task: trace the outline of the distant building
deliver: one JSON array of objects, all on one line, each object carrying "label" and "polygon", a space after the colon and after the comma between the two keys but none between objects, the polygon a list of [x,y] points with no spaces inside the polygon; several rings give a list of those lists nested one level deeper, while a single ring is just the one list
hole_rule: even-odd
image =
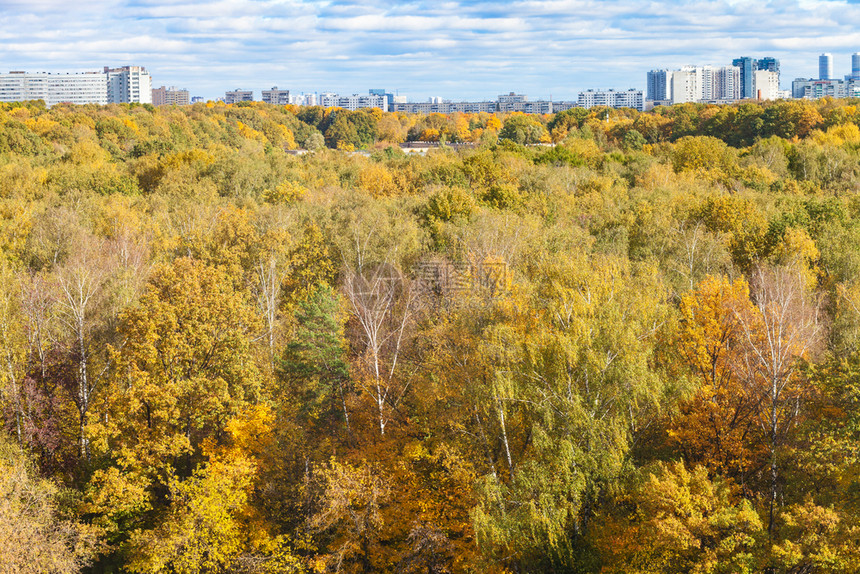
[{"label": "distant building", "polygon": [[383,111],[388,111],[388,99],[383,95],[364,95],[354,94],[350,96],[338,96],[336,107],[338,107],[352,111],[360,109],[378,108]]},{"label": "distant building", "polygon": [[712,67],[714,66],[704,66],[696,70],[701,76],[700,84],[702,91],[700,99],[704,101],[732,101],[741,99],[741,91],[740,68],[736,66]]},{"label": "distant building", "polygon": [[664,101],[672,99],[672,76],[673,72],[669,70],[652,70],[647,73],[647,79],[646,100],[651,101]]},{"label": "distant building", "polygon": [[501,104],[523,103],[528,101],[528,97],[523,94],[517,94],[513,92],[508,93],[510,94],[498,95],[497,101]]},{"label": "distant building", "polygon": [[326,92],[318,94],[317,100],[319,105],[326,108],[333,107],[338,107],[339,100],[340,96],[338,94],[331,92]]},{"label": "distant building", "polygon": [[755,70],[754,83],[756,87],[756,99],[761,100],[775,100],[780,98],[779,76],[778,72],[766,70]]},{"label": "distant building", "polygon": [[740,98],[743,99],[753,98],[755,93],[754,73],[758,70],[758,60],[748,57],[741,57],[733,60],[732,65],[739,68],[740,92]]},{"label": "distant building", "polygon": [[275,105],[287,105],[291,103],[290,98],[290,90],[280,90],[276,87],[274,87],[269,90],[262,90],[262,100],[263,102]]},{"label": "distant building", "polygon": [[[744,93],[744,83],[747,78],[744,74],[742,66],[706,66],[685,66],[678,70],[653,70],[648,73],[646,102],[654,102],[648,106],[699,102],[727,103],[741,99]],[[749,83],[754,86],[758,62],[750,58],[748,63],[734,60],[753,71],[749,74]]]},{"label": "distant building", "polygon": [[780,63],[778,59],[771,57],[766,57],[758,60],[758,70],[765,70],[778,73],[779,75],[780,69]]},{"label": "distant building", "polygon": [[598,106],[603,106],[613,108],[632,108],[640,111],[644,109],[644,103],[643,92],[640,90],[631,89],[625,91],[605,90],[607,91],[595,90],[588,90],[579,94],[577,104],[578,107],[587,108]]},{"label": "distant building", "polygon": [[145,68],[138,66],[125,66],[118,68],[103,68],[107,79],[108,102],[113,103],[152,103],[152,83],[150,75]]},{"label": "distant building", "polygon": [[173,105],[181,106],[190,104],[189,91],[184,89],[178,89],[174,87],[167,88],[163,86],[152,90],[152,104],[156,106]]},{"label": "distant building", "polygon": [[671,91],[672,95],[671,100],[672,104],[677,104],[691,102],[695,102],[701,99],[702,91],[700,83],[701,75],[694,67],[688,66],[672,72],[672,87]]},{"label": "distant building", "polygon": [[851,74],[848,78],[856,81],[860,81],[860,53],[855,53],[852,55]]},{"label": "distant building", "polygon": [[107,104],[107,86],[104,74],[97,72],[70,74],[30,73],[22,71],[13,71],[6,74],[0,74],[0,102],[14,102],[32,100],[43,100],[48,107],[61,103],[85,104],[90,103]]},{"label": "distant building", "polygon": [[393,110],[393,105],[396,103],[406,103],[406,97],[404,96],[395,95],[394,93],[388,92],[384,89],[370,89],[368,93],[372,96],[377,96],[384,97],[387,101],[388,110],[390,111]]},{"label": "distant building", "polygon": [[497,107],[499,112],[520,112],[532,114],[548,114],[553,113],[554,109],[553,101],[537,100],[535,101],[525,101],[509,102],[505,103],[499,102]]},{"label": "distant building", "polygon": [[809,79],[797,78],[792,83],[792,98],[817,100],[824,97],[839,98],[858,97],[860,94],[860,82],[830,79],[831,80],[815,79]]},{"label": "distant building", "polygon": [[828,53],[824,53],[819,56],[819,79],[824,80],[828,80],[833,79],[833,59],[832,54]]},{"label": "distant building", "polygon": [[253,91],[249,91],[238,89],[234,90],[225,92],[225,96],[224,101],[227,104],[233,104],[246,101],[254,101]]},{"label": "distant building", "polygon": [[316,93],[307,93],[296,97],[292,103],[297,104],[295,105],[314,106],[319,105],[319,101],[318,97]]},{"label": "distant building", "polygon": [[[738,67],[740,72],[740,91],[738,99],[758,99],[758,88],[756,84],[757,71],[767,71],[776,73],[777,85],[779,81],[780,63],[778,59],[771,57],[766,57],[758,59],[743,57],[732,60],[732,65]],[[773,76],[760,76],[767,79],[768,83],[772,81]],[[769,84],[766,90],[770,89]]]},{"label": "distant building", "polygon": [[553,101],[552,104],[553,113],[564,111],[578,107],[577,102],[571,101]]},{"label": "distant building", "polygon": [[201,96],[193,96],[191,99],[191,103],[201,103],[205,101],[203,97]]},{"label": "distant building", "polygon": [[576,102],[555,102],[544,100],[529,101],[523,98],[510,99],[503,95],[500,100],[493,101],[453,102],[432,97],[428,102],[415,102],[395,101],[389,111],[412,113],[439,113],[443,114],[454,113],[485,113],[508,112],[520,112],[528,114],[548,114],[576,107]]},{"label": "distant building", "polygon": [[446,111],[440,111],[440,113],[451,113],[455,112],[466,113],[495,113],[499,108],[498,102],[490,101],[480,101],[476,102],[448,102],[442,105],[447,106],[447,108],[439,108]]},{"label": "distant building", "polygon": [[151,78],[144,68],[136,66],[128,66],[114,69],[105,67],[103,72],[63,73],[31,73],[23,71],[14,71],[7,74],[0,74],[0,102],[13,102],[31,100],[43,100],[48,107],[61,103],[83,104],[134,103],[152,103]]},{"label": "distant building", "polygon": [[440,113],[444,114],[457,112],[462,113],[495,113],[498,109],[498,103],[494,101],[476,102],[459,102],[441,101],[433,102],[430,101],[426,102],[408,102],[395,103],[391,111],[410,113],[422,113],[426,114],[435,113]]}]

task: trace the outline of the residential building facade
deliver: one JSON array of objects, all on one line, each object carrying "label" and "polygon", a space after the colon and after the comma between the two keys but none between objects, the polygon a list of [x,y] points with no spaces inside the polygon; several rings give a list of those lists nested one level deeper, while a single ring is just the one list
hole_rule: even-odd
[{"label": "residential building facade", "polygon": [[851,80],[821,79],[809,79],[797,78],[792,83],[792,98],[812,99],[813,100],[825,97],[838,98],[858,97],[860,94],[860,82]]},{"label": "residential building facade", "polygon": [[182,106],[191,104],[189,91],[184,89],[179,89],[175,87],[163,87],[152,89],[152,104],[156,106],[173,105]]},{"label": "residential building facade", "polygon": [[779,99],[780,95],[779,76],[778,72],[763,69],[765,70],[755,70],[754,83],[756,90],[755,99],[760,100],[774,100]]},{"label": "residential building facade", "polygon": [[235,104],[240,102],[249,101],[254,101],[253,92],[254,91],[237,89],[236,90],[230,91],[225,92],[225,96],[224,101],[227,104]]},{"label": "residential building facade", "polygon": [[92,103],[104,105],[108,103],[107,85],[104,73],[92,72],[72,74],[30,73],[21,71],[14,71],[7,74],[0,74],[0,102],[14,102],[32,100],[43,100],[48,107],[61,103],[84,104]]},{"label": "residential building facade", "polygon": [[113,103],[152,103],[152,83],[150,75],[144,67],[138,66],[125,66],[118,68],[104,67],[107,82],[108,102]]},{"label": "residential building facade", "polygon": [[672,76],[673,72],[670,70],[664,70],[652,70],[648,72],[647,77],[646,100],[651,101],[672,101]]},{"label": "residential building facade", "polygon": [[268,90],[262,90],[262,100],[263,102],[275,105],[287,105],[291,103],[291,96],[289,90],[280,90],[276,86]]},{"label": "residential building facade", "polygon": [[152,103],[151,79],[145,68],[134,66],[127,66],[122,68],[104,68],[104,72],[62,73],[34,73],[22,71],[13,71],[6,74],[0,74],[0,102],[12,102],[32,100],[43,100],[48,107],[61,103],[83,104],[134,103]]},{"label": "residential building facade", "polygon": [[604,90],[589,90],[579,93],[577,107],[588,108],[598,106],[602,106],[619,109],[622,108],[632,108],[640,111],[644,109],[644,103],[643,92],[640,90],[631,89],[626,91]]}]

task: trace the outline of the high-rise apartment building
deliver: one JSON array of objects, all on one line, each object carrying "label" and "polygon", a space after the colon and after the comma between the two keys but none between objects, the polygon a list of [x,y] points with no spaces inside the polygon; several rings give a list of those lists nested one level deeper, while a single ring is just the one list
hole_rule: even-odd
[{"label": "high-rise apartment building", "polygon": [[733,60],[731,65],[738,67],[741,87],[740,92],[740,98],[745,99],[754,97],[755,92],[754,77],[754,73],[758,68],[758,60],[748,57],[741,57]]},{"label": "high-rise apartment building", "polygon": [[833,59],[832,54],[828,53],[824,53],[819,56],[819,79],[824,80],[828,80],[833,79]]},{"label": "high-rise apartment building", "polygon": [[792,98],[818,99],[823,97],[842,98],[860,97],[860,53],[852,54],[851,73],[840,80],[833,77],[833,60],[831,54],[827,53],[819,55],[819,78],[813,79],[797,78],[792,83]]},{"label": "high-rise apartment building", "polygon": [[104,70],[107,80],[108,101],[112,103],[152,103],[152,85],[151,78],[146,69],[140,66],[125,66],[118,68],[105,67]]},{"label": "high-rise apartment building", "polygon": [[287,105],[291,103],[290,98],[290,90],[279,90],[276,86],[271,89],[262,91],[262,100],[263,102],[275,105]]},{"label": "high-rise apartment building", "polygon": [[647,73],[647,79],[646,100],[651,101],[667,101],[672,100],[672,76],[673,72],[669,70],[652,70]]},{"label": "high-rise apartment building", "polygon": [[190,95],[188,90],[180,89],[173,87],[167,88],[164,86],[152,89],[152,104],[156,106],[173,105],[181,106],[190,104]]},{"label": "high-rise apartment building", "polygon": [[741,93],[740,70],[737,66],[733,66],[715,67],[711,66],[704,66],[696,69],[700,77],[701,94],[699,99],[707,101],[731,101],[739,99]]},{"label": "high-rise apartment building", "polygon": [[[733,60],[732,65],[738,67],[740,71],[740,85],[741,83],[739,99],[758,99],[758,89],[755,83],[756,72],[762,70],[776,72],[777,84],[779,81],[780,64],[778,59],[771,57],[766,57],[759,59],[755,59],[748,57],[741,57]],[[771,75],[766,77],[770,79]]]},{"label": "high-rise apartment building", "polygon": [[386,98],[389,111],[393,111],[395,103],[406,103],[406,99],[405,96],[400,96],[393,93],[389,92],[384,89],[369,89],[369,95],[374,96],[381,96]]},{"label": "high-rise apartment building", "polygon": [[756,89],[756,93],[755,98],[759,100],[772,100],[779,99],[779,76],[778,72],[768,70],[756,70],[754,78]]},{"label": "high-rise apartment building", "polygon": [[[741,89],[740,69],[736,66],[685,66],[681,70],[671,71],[671,88],[666,99],[675,104],[679,103],[703,101],[733,101],[741,98]],[[655,84],[654,89],[658,89]]]},{"label": "high-rise apartment building", "polygon": [[779,73],[780,69],[780,64],[778,59],[771,57],[766,57],[758,60],[758,70],[765,70],[773,72]]},{"label": "high-rise apartment building", "polygon": [[672,72],[672,104],[694,102],[700,99],[702,91],[700,84],[701,76],[694,66],[687,66],[679,70]]}]

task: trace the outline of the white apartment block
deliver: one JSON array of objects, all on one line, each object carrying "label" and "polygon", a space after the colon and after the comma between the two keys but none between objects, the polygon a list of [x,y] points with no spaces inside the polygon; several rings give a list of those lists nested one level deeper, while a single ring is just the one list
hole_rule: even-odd
[{"label": "white apartment block", "polygon": [[498,111],[503,112],[521,112],[531,114],[548,114],[553,113],[553,102],[540,100],[530,102],[528,101],[523,101],[504,103],[500,101],[498,105]]},{"label": "white apartment block", "polygon": [[726,102],[739,100],[741,96],[740,68],[735,66],[685,66],[681,70],[673,71],[662,71],[665,75],[666,80],[671,82],[671,90],[659,89],[656,79],[649,72],[649,85],[654,84],[653,91],[662,95],[673,104],[692,102]]},{"label": "white apartment block", "polygon": [[354,111],[360,109],[377,108],[383,111],[388,111],[388,102],[386,97],[375,95],[364,95],[354,94],[350,96],[342,96],[338,98],[336,107],[342,108],[347,110]]},{"label": "white apartment block", "polygon": [[106,67],[103,72],[65,73],[32,73],[16,71],[0,75],[0,102],[14,102],[32,100],[43,100],[48,107],[61,103],[83,104],[134,103],[152,103],[151,79],[145,68],[137,66],[126,66],[121,68],[112,69]]},{"label": "white apartment block", "polygon": [[104,73],[107,78],[108,102],[113,103],[152,103],[152,84],[150,75],[145,68],[138,66],[124,66],[119,68],[104,68]]},{"label": "white apartment block", "polygon": [[778,72],[763,70],[756,70],[754,73],[754,84],[756,88],[756,99],[761,100],[773,100],[780,99],[779,76]]},{"label": "white apartment block", "polygon": [[339,101],[340,97],[338,94],[330,92],[326,92],[318,94],[318,105],[328,108],[331,107],[339,107]]},{"label": "white apartment block", "polygon": [[293,98],[291,103],[302,106],[314,106],[319,105],[319,101],[317,93],[305,93],[299,96],[296,96]]},{"label": "white apartment block", "polygon": [[279,90],[276,86],[271,89],[262,91],[262,100],[263,102],[275,105],[287,105],[291,103],[290,90]]},{"label": "white apartment block", "polygon": [[700,84],[701,74],[697,72],[696,68],[689,66],[677,71],[672,72],[671,90],[672,96],[671,100],[673,104],[695,102],[701,99],[702,89]]},{"label": "white apartment block", "polygon": [[603,106],[613,108],[632,108],[640,111],[644,109],[644,103],[643,92],[640,90],[631,89],[625,91],[605,90],[607,91],[593,90],[589,90],[579,93],[577,104],[578,107],[587,108],[598,106]]},{"label": "white apartment block", "polygon": [[94,103],[103,105],[108,103],[107,85],[104,74],[96,72],[75,74],[30,73],[21,71],[16,71],[6,74],[0,74],[0,102],[14,102],[32,100],[43,100],[48,107],[61,103],[83,104]]},{"label": "white apartment block", "polygon": [[737,100],[741,99],[741,91],[740,68],[735,66],[713,67],[705,67],[705,74],[711,77],[711,84],[713,92],[713,99],[718,100]]}]

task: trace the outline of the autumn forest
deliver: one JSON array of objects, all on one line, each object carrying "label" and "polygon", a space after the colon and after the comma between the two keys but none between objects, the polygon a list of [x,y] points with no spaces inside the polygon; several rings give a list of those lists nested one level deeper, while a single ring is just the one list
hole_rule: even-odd
[{"label": "autumn forest", "polygon": [[[0,572],[216,574],[229,573],[850,573],[860,570],[860,111],[857,99],[726,104],[687,104],[653,110],[574,109],[547,116],[512,114],[419,115],[244,103],[185,106],[0,104]],[[404,153],[401,142],[433,142],[427,153]]]}]

